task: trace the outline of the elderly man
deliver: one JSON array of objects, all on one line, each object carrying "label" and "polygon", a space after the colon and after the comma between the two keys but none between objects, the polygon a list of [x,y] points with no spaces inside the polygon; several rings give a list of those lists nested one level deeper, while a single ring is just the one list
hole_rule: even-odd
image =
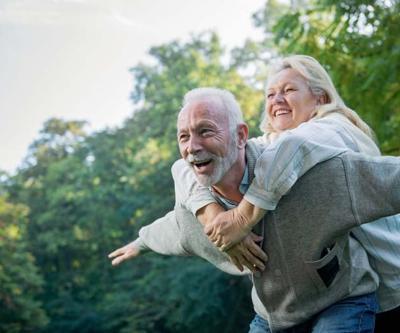
[{"label": "elderly man", "polygon": [[[356,154],[344,153],[338,150],[331,159],[314,167],[299,180],[288,195],[281,200],[275,211],[267,213],[266,220],[258,224],[253,231],[263,237],[262,249],[270,255],[263,272],[253,275],[252,299],[256,313],[268,321],[268,327],[257,327],[257,320],[252,324],[251,332],[285,332],[290,328],[297,332],[341,332],[337,326],[345,324],[345,332],[372,332],[374,317],[377,307],[375,292],[379,283],[377,273],[370,267],[366,253],[360,243],[348,234],[352,228],[384,216],[400,213],[400,160],[395,158],[365,158]],[[247,142],[248,130],[241,117],[241,113],[232,95],[217,89],[199,89],[188,93],[178,119],[178,139],[181,155],[191,165],[197,180],[202,184],[210,187],[215,196],[228,210],[241,200],[246,186],[253,179],[255,161],[264,148],[255,142]],[[228,273],[239,273],[226,254],[218,250],[204,234],[202,226],[191,212],[200,209],[190,200],[191,192],[202,191],[191,181],[194,173],[186,172],[182,175],[180,161],[173,168],[173,176],[189,177],[188,182],[194,184],[188,189],[176,186],[176,208],[164,217],[141,229],[137,240],[110,254],[114,265],[137,255],[145,248],[164,254],[191,255],[200,256]],[[263,257],[253,246],[257,237],[249,236],[243,245],[253,255]],[[365,190],[373,187],[373,192]],[[356,180],[349,184],[348,179]]]}]

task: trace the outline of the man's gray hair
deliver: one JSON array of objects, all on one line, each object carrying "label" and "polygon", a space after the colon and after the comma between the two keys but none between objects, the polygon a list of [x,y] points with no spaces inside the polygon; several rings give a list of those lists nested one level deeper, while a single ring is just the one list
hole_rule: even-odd
[{"label": "man's gray hair", "polygon": [[229,122],[230,131],[236,133],[237,126],[244,123],[241,109],[233,94],[229,91],[213,87],[202,87],[200,88],[196,88],[192,90],[185,94],[183,101],[183,105],[182,109],[186,107],[189,104],[196,102],[210,102],[219,104],[226,112],[228,116]]}]

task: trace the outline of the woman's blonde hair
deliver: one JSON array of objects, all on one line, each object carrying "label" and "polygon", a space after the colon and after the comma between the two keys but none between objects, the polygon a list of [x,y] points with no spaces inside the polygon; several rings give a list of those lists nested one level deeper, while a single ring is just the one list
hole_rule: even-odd
[{"label": "woman's blonde hair", "polygon": [[[328,73],[317,60],[312,57],[304,55],[293,55],[281,59],[277,62],[270,69],[268,81],[277,73],[285,69],[291,68],[295,70],[304,77],[310,89],[315,97],[325,99],[327,103],[318,105],[314,114],[314,118],[321,118],[330,113],[336,112],[341,114],[348,118],[352,123],[367,135],[372,138],[374,138],[373,130],[364,122],[356,112],[346,106],[344,102],[338,93]],[[265,111],[260,127],[260,129],[267,134],[270,134],[276,132],[271,125],[268,115]]]}]

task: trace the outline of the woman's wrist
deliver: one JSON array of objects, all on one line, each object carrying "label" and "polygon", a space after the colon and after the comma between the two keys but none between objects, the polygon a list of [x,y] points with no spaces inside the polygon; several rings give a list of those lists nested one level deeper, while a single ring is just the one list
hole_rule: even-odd
[{"label": "woman's wrist", "polygon": [[246,225],[245,228],[250,231],[258,222],[262,219],[266,212],[267,211],[263,209],[255,206],[246,200],[244,198],[240,203],[237,208],[238,212],[238,214],[242,216],[242,218],[245,222]]}]

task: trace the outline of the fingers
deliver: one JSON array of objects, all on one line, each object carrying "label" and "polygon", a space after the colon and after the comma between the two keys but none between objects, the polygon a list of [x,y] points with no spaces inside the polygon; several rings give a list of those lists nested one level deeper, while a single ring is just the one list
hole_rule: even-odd
[{"label": "fingers", "polygon": [[126,260],[122,258],[124,257],[122,256],[117,258],[113,260],[112,260],[111,264],[114,266],[119,265],[122,261]]},{"label": "fingers", "polygon": [[204,232],[205,232],[207,236],[211,237],[213,232],[213,228],[212,224],[208,224],[210,225],[206,225],[204,228]]},{"label": "fingers", "polygon": [[223,238],[221,236],[217,236],[219,237],[216,237],[214,241],[212,241],[214,245],[222,250],[223,242]]},{"label": "fingers", "polygon": [[115,266],[119,265],[119,264],[127,259],[129,259],[129,257],[127,253],[125,254],[120,256],[114,259],[111,263],[111,265]]},{"label": "fingers", "polygon": [[129,249],[125,252],[121,252],[119,256],[118,256],[112,261],[112,265],[114,266],[119,264],[128,259],[136,257],[139,254],[138,251],[137,251],[133,249]]},{"label": "fingers", "polygon": [[242,273],[243,269],[243,266],[248,268],[252,273],[255,273],[257,271],[257,267],[252,265],[243,255],[239,254],[235,255],[233,254],[229,256],[231,260],[235,265]]},{"label": "fingers", "polygon": [[265,269],[260,269],[256,266],[258,265],[253,264],[248,260],[243,257],[242,256],[242,260],[241,264],[248,268],[253,274],[259,273]]},{"label": "fingers", "polygon": [[268,261],[268,257],[266,253],[263,251],[261,247],[252,241],[250,241],[247,237],[244,242],[244,246],[251,252],[253,256],[258,258],[264,262]]},{"label": "fingers", "polygon": [[263,239],[263,237],[256,234],[252,232],[250,234],[251,239],[255,242],[261,242]]},{"label": "fingers", "polygon": [[[258,269],[262,271],[265,269],[265,266],[263,262],[257,257],[250,252],[250,251],[247,250],[243,252],[243,254],[246,260],[246,263],[248,263],[246,266],[253,271]],[[251,269],[249,266],[249,265],[252,267]]]},{"label": "fingers", "polygon": [[117,249],[117,250],[113,252],[108,255],[108,258],[113,259],[111,258],[116,258],[110,263],[114,266],[115,266],[119,264],[123,261],[127,259],[126,256],[125,247],[123,248]]},{"label": "fingers", "polygon": [[249,232],[246,227],[245,229],[240,221],[235,221],[233,211],[235,210],[227,210],[229,211],[222,212],[217,215],[211,223],[204,227],[204,231],[208,237],[211,242],[222,250],[226,251],[243,239]]},{"label": "fingers", "polygon": [[239,271],[243,272],[244,269],[239,260],[235,257],[230,257],[231,262],[239,269]]},{"label": "fingers", "polygon": [[267,255],[262,249],[259,243],[263,240],[263,237],[255,234],[251,232],[250,237],[246,237],[243,242],[244,244],[251,253],[255,256],[259,258],[264,262],[268,261],[268,257]]},{"label": "fingers", "polygon": [[[223,235],[219,234],[217,228],[213,228],[210,226],[209,225],[207,231],[205,228],[204,230],[208,237],[210,241],[214,243],[217,242],[222,245],[222,243]],[[220,246],[219,244],[218,246]]]},{"label": "fingers", "polygon": [[107,257],[111,259],[114,258],[111,263],[113,266],[117,265],[126,260],[137,256],[140,254],[140,250],[137,246],[136,247],[134,242],[131,243],[112,252]]},{"label": "fingers", "polygon": [[112,252],[108,255],[108,259],[109,257],[110,259],[120,255],[124,253],[125,251],[126,246],[123,247],[118,249]]},{"label": "fingers", "polygon": [[221,251],[227,251],[233,247],[235,245],[233,244],[229,244],[231,243],[225,244],[224,245],[222,240],[223,239],[221,239],[218,246],[219,247]]},{"label": "fingers", "polygon": [[247,267],[250,271],[254,273],[258,272],[259,273],[265,269],[265,265],[261,259],[257,257],[252,253],[241,243],[240,244],[227,251],[227,253],[230,257],[235,266],[239,268],[243,266]]},{"label": "fingers", "polygon": [[266,253],[258,246],[254,244],[254,247],[252,247],[249,249],[250,251],[254,256],[254,257],[258,258],[263,262],[264,262],[268,261],[268,257]]}]

